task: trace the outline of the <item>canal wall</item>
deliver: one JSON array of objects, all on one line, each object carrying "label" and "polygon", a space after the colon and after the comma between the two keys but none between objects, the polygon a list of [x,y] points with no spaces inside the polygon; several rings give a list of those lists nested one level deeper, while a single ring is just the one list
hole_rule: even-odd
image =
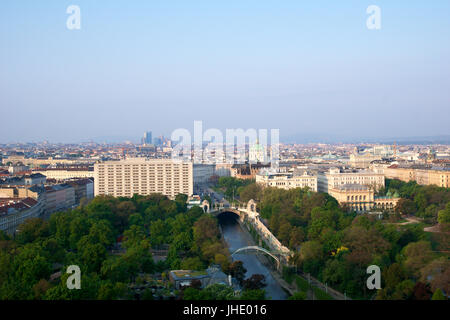
[{"label": "canal wall", "polygon": [[[255,253],[256,257],[267,269],[278,284],[287,292],[292,295],[296,292],[295,288],[288,284],[281,276],[281,272],[276,268],[276,264],[272,258],[269,258],[264,254],[258,252]],[[259,237],[256,240],[251,231],[252,226],[249,222],[244,219],[240,218],[241,219],[236,219],[249,245],[257,245],[263,247],[270,250],[269,246],[267,245],[256,230],[255,231]]]}]

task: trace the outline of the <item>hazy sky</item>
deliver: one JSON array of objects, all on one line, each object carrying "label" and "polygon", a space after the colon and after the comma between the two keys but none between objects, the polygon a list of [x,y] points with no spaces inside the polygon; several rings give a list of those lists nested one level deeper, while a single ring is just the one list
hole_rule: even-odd
[{"label": "hazy sky", "polygon": [[[203,120],[204,128],[279,128],[282,136],[317,134],[352,138],[369,137],[441,135],[450,133],[450,0],[391,1],[366,1],[232,0],[126,1],[60,0],[46,1],[0,0],[0,142],[31,141],[73,142],[107,137],[138,138],[147,130],[168,135],[176,128],[192,129],[194,120]],[[373,3],[381,8],[381,30],[367,30],[366,25],[366,8]],[[67,7],[73,3],[81,8],[81,30],[66,29]]]}]

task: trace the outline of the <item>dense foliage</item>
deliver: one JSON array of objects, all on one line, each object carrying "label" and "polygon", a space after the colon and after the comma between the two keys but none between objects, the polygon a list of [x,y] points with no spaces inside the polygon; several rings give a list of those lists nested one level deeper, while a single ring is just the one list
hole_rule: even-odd
[{"label": "dense foliage", "polygon": [[[429,299],[438,288],[449,295],[450,291],[450,262],[447,253],[436,250],[439,245],[431,235],[423,230],[424,224],[409,224],[405,225],[395,224],[367,215],[358,215],[343,210],[338,204],[336,200],[327,194],[312,192],[306,189],[296,189],[286,190],[268,187],[263,189],[248,184],[241,192],[259,200],[259,208],[261,215],[267,222],[270,229],[279,240],[294,251],[293,263],[304,273],[310,273],[318,279],[353,298],[367,299],[372,297],[376,292],[368,290],[366,284],[367,277],[366,268],[374,263],[382,269],[382,290],[378,290],[377,299]],[[447,221],[450,206],[449,189],[427,186],[420,186],[414,183],[405,183],[398,181],[389,181],[388,188],[397,191],[416,206],[414,213],[420,214],[433,208],[433,215],[443,221]]]},{"label": "dense foliage", "polygon": [[239,198],[241,194],[241,193],[244,189],[244,187],[251,185],[255,185],[253,180],[247,180],[239,179],[232,177],[220,177],[217,184],[217,188],[224,194],[226,198],[230,199],[234,198],[232,197]]},{"label": "dense foliage", "polygon": [[413,181],[407,183],[397,180],[386,179],[386,188],[379,191],[384,195],[388,193],[398,193],[402,199],[397,207],[397,211],[406,214],[414,215],[419,217],[426,218],[431,223],[437,222],[440,212],[443,211],[441,215],[449,217],[449,213],[450,209],[449,205],[450,201],[450,188],[439,187],[434,185],[422,186]]},{"label": "dense foliage", "polygon": [[[132,298],[129,287],[139,273],[148,273],[180,268],[198,270],[204,269],[211,263],[221,264],[225,269],[229,263],[228,251],[222,244],[216,218],[206,214],[198,206],[186,211],[186,196],[180,194],[173,202],[164,196],[156,194],[149,196],[135,196],[131,198],[97,197],[88,204],[73,210],[53,214],[48,222],[38,219],[30,219],[20,226],[18,233],[14,240],[0,232],[0,299],[105,299]],[[66,286],[67,275],[65,271],[69,265],[78,265],[81,270],[82,290],[69,290]],[[164,245],[169,245],[168,257],[165,261],[154,264],[150,248],[159,248]],[[58,270],[62,271],[60,279],[50,282],[50,276]],[[121,238],[123,249],[117,248],[116,241]]]}]

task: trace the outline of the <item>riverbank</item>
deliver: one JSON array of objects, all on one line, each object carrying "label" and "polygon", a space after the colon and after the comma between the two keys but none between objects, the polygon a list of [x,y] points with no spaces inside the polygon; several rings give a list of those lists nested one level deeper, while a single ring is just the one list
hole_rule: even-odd
[{"label": "riverbank", "polygon": [[[274,268],[274,263],[269,257],[257,252],[243,253],[245,252],[236,254],[233,258],[243,261],[244,266],[247,270],[247,278],[253,274],[263,274],[266,278],[267,285],[266,288],[267,295],[276,300],[285,300],[296,291],[285,282]],[[238,219],[233,218],[231,224],[229,220],[225,225],[221,225],[222,238],[225,242],[231,254],[238,249],[244,247],[257,245],[258,240],[253,238],[246,226]]]}]

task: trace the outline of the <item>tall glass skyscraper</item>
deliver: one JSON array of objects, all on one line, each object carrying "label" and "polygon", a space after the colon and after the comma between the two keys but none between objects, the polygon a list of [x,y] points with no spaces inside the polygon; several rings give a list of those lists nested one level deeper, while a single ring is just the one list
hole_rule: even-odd
[{"label": "tall glass skyscraper", "polygon": [[145,131],[142,141],[143,144],[152,144],[152,132],[150,131],[146,132]]}]

